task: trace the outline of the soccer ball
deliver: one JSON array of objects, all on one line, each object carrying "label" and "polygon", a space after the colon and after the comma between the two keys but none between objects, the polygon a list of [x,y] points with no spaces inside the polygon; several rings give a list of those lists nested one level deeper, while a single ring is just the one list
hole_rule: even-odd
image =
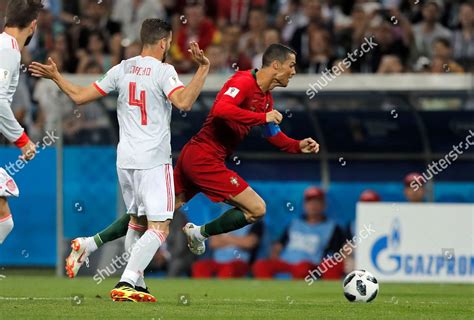
[{"label": "soccer ball", "polygon": [[379,285],[377,280],[371,273],[364,270],[354,270],[346,276],[343,282],[344,296],[351,302],[370,302],[375,299],[378,293],[379,289]]}]

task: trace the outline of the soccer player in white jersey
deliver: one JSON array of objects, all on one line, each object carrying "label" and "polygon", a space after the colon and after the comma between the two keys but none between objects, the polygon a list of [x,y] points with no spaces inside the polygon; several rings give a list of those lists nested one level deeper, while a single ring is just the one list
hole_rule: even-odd
[{"label": "soccer player in white jersey", "polygon": [[[9,0],[6,11],[6,20],[4,32],[0,34],[0,132],[11,142],[21,149],[22,155],[19,157],[24,161],[29,161],[35,156],[36,148],[16,119],[11,109],[12,100],[18,84],[20,69],[21,51],[30,41],[36,29],[38,16],[43,6],[40,0]],[[19,195],[19,191],[14,181],[3,168],[0,168],[0,243],[1,245],[13,228],[14,225],[10,209],[6,197]]]},{"label": "soccer player in white jersey", "polygon": [[[196,42],[191,42],[189,52],[199,67],[190,83],[185,87],[179,79],[173,66],[164,62],[171,43],[172,33],[170,24],[158,19],[148,19],[143,22],[141,30],[141,39],[143,47],[141,55],[124,61],[111,69],[99,80],[88,87],[80,87],[66,80],[58,71],[54,61],[50,58],[47,65],[33,62],[29,68],[33,76],[50,78],[77,104],[84,104],[108,94],[113,91],[118,91],[117,112],[120,130],[120,137],[117,152],[117,171],[127,212],[131,217],[125,243],[126,250],[131,251],[127,266],[118,284],[111,292],[111,296],[114,301],[157,301],[148,291],[143,279],[143,272],[158,249],[166,239],[175,206],[170,137],[171,103],[180,110],[189,111],[200,93],[209,70],[209,62]],[[141,229],[145,215],[148,229]],[[93,240],[80,245],[94,246]]]}]

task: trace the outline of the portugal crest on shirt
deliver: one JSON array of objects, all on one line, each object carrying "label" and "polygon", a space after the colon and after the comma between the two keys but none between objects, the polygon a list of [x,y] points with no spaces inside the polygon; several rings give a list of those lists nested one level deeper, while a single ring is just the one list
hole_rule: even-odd
[{"label": "portugal crest on shirt", "polygon": [[235,186],[238,187],[239,185],[238,179],[235,177],[231,177],[230,179],[230,183]]}]

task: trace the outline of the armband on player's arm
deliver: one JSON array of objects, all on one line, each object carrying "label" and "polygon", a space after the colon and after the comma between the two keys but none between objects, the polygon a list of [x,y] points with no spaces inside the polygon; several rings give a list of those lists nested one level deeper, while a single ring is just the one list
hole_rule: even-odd
[{"label": "armband on player's arm", "polygon": [[264,136],[267,140],[269,142],[281,150],[285,152],[292,153],[301,153],[300,142],[301,141],[290,138],[283,133],[278,125],[273,123],[269,123],[264,126]]}]

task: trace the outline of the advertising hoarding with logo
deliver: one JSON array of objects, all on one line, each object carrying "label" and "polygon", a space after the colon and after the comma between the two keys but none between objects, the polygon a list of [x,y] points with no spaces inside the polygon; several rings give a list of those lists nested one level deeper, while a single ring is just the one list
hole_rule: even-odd
[{"label": "advertising hoarding with logo", "polygon": [[438,204],[380,203],[357,203],[356,231],[363,229],[365,225],[370,225],[375,231],[372,235],[358,244],[355,254],[356,268],[370,270],[380,281],[474,283],[474,204]]}]

